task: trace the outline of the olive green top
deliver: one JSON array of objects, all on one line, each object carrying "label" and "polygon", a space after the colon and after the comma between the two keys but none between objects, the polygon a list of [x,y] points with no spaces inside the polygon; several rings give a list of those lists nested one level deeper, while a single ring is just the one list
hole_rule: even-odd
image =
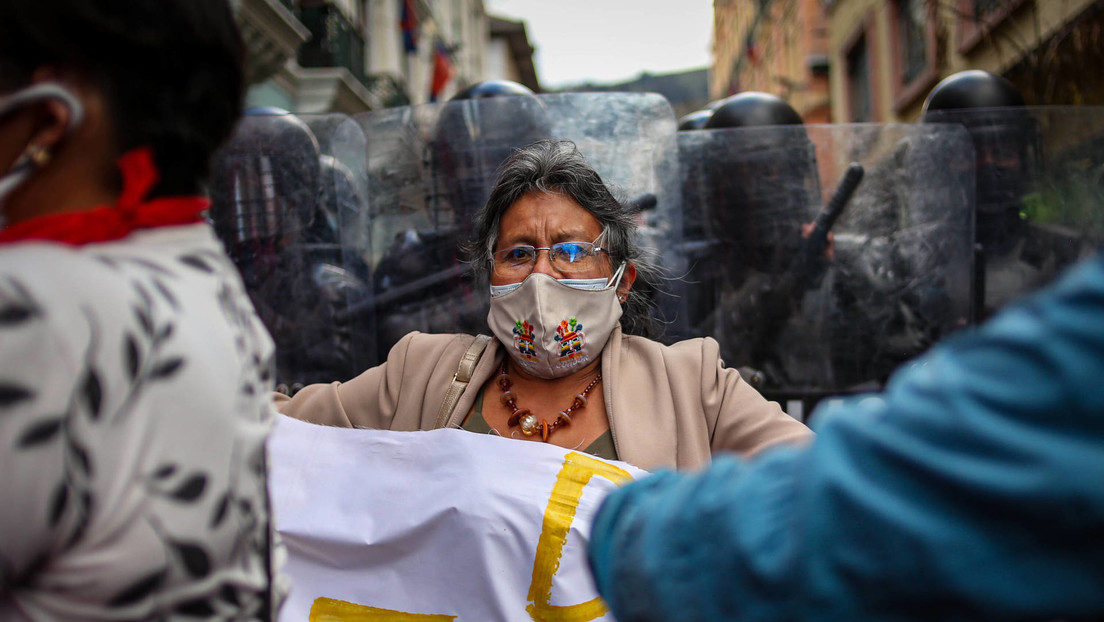
[{"label": "olive green top", "polygon": [[[614,460],[618,459],[611,431],[608,429],[583,450],[586,453],[605,459]],[[477,397],[471,413],[461,426],[464,430],[476,433],[493,433],[492,429],[487,423],[481,413],[484,394],[482,390]]]}]

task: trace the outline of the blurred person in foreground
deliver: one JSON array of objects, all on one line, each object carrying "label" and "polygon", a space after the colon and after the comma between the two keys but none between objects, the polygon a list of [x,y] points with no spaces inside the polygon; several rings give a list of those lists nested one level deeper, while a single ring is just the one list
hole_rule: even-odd
[{"label": "blurred person in foreground", "polygon": [[635,221],[571,142],[539,141],[514,152],[503,165],[489,198],[476,218],[470,252],[475,269],[489,282],[489,324],[495,336],[407,334],[391,351],[387,361],[348,382],[306,386],[292,398],[277,396],[277,408],[291,416],[319,424],[399,430],[414,430],[453,427],[526,440],[541,441],[646,468],[701,466],[717,451],[728,450],[750,454],[773,444],[807,439],[808,429],[757,393],[734,369],[724,368],[714,339],[691,339],[668,347],[643,336],[651,330],[650,304],[633,286],[638,277],[650,278],[655,269],[647,264],[634,238]]},{"label": "blurred person in foreground", "polygon": [[752,461],[717,460],[709,469],[695,475],[659,474],[613,492],[598,510],[588,551],[599,591],[621,622],[648,620],[890,620],[917,619],[1024,620],[1099,618],[1104,609],[1104,397],[1096,388],[1104,373],[1104,258],[1099,253],[1044,292],[1012,306],[979,329],[945,341],[892,378],[883,395],[833,401],[818,409],[815,441],[807,446],[766,452]]},{"label": "blurred person in foreground", "polygon": [[6,0],[0,6],[0,200],[4,222],[0,240],[0,534],[0,620],[128,620],[201,618],[274,619],[277,607],[272,568],[273,541],[266,486],[265,441],[274,417],[271,405],[273,345],[248,300],[240,277],[202,216],[209,203],[200,193],[212,152],[229,136],[241,107],[243,47],[226,0],[90,1]]}]

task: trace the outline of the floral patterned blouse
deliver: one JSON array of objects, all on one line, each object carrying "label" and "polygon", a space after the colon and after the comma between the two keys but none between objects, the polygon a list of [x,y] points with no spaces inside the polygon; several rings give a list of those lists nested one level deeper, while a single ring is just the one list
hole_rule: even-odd
[{"label": "floral patterned blouse", "polygon": [[145,229],[121,240],[74,247],[55,243],[23,242],[0,246],[0,620],[274,619],[278,601],[273,572],[273,536],[266,486],[265,439],[272,425],[273,343],[254,312],[236,271],[206,224]]}]

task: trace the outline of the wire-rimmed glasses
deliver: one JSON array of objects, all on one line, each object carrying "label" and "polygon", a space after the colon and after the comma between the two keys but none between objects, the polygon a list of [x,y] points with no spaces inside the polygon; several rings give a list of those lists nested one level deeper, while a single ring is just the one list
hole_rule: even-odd
[{"label": "wire-rimmed glasses", "polygon": [[552,265],[558,272],[567,275],[581,274],[591,271],[599,265],[598,258],[600,252],[609,252],[596,244],[601,237],[601,235],[592,242],[571,241],[555,243],[549,247],[536,247],[529,245],[518,245],[499,250],[493,253],[492,258],[493,272],[501,278],[519,279],[527,276],[533,271],[540,251],[547,251]]}]

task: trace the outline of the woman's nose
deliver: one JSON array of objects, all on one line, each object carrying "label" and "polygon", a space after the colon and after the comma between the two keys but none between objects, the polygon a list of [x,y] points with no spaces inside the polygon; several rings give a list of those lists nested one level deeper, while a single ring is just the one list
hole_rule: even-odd
[{"label": "woman's nose", "polygon": [[550,251],[546,249],[537,250],[537,254],[533,270],[534,273],[539,272],[557,278],[561,276],[551,261]]}]

